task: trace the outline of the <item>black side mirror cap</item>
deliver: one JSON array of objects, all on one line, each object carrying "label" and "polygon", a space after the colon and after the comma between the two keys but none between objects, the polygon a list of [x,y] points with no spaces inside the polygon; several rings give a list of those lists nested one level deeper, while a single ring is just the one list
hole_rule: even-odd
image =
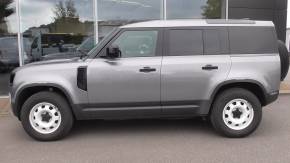
[{"label": "black side mirror cap", "polygon": [[106,50],[106,53],[107,57],[112,58],[116,58],[121,57],[121,51],[117,45],[113,45],[109,46]]}]

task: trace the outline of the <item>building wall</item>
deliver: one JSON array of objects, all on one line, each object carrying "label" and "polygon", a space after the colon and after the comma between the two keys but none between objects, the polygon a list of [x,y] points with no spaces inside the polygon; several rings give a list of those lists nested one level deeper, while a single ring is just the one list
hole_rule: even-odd
[{"label": "building wall", "polygon": [[278,38],[284,41],[285,41],[286,35],[286,30],[287,8],[287,0],[229,0],[229,18],[232,19],[241,19],[246,18],[260,20],[269,20],[273,21],[276,26]]}]

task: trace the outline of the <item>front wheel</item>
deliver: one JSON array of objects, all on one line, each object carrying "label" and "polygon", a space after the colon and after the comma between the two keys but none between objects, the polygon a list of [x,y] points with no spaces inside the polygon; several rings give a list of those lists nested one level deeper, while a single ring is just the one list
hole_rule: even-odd
[{"label": "front wheel", "polygon": [[58,94],[53,92],[41,92],[33,95],[24,103],[21,112],[21,120],[23,127],[28,134],[32,137],[38,140],[45,141],[56,140],[66,136],[72,127],[73,123],[73,117],[69,106],[65,98]]},{"label": "front wheel", "polygon": [[218,96],[214,102],[210,116],[212,124],[217,131],[223,135],[229,137],[244,137],[252,133],[258,126],[261,120],[262,116],[262,109],[261,104],[258,98],[251,92],[247,90],[239,88],[234,88],[225,91],[218,95]]}]

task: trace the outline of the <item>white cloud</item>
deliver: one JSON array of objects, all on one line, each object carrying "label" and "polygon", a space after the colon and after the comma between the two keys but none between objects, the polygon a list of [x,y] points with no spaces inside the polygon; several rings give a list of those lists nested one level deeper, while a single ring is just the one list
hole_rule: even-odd
[{"label": "white cloud", "polygon": [[29,1],[21,1],[21,16],[22,32],[26,30],[31,27],[35,27],[39,26],[43,24],[48,24],[52,21],[53,15],[53,7],[54,7],[52,3],[47,1],[31,0]]}]

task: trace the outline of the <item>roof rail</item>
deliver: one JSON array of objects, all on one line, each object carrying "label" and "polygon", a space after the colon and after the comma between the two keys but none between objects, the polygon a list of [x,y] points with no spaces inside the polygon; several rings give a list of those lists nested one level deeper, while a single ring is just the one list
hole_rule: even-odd
[{"label": "roof rail", "polygon": [[255,24],[255,21],[246,19],[242,19],[238,20],[230,19],[226,20],[228,19],[208,19],[206,20],[207,24]]}]

